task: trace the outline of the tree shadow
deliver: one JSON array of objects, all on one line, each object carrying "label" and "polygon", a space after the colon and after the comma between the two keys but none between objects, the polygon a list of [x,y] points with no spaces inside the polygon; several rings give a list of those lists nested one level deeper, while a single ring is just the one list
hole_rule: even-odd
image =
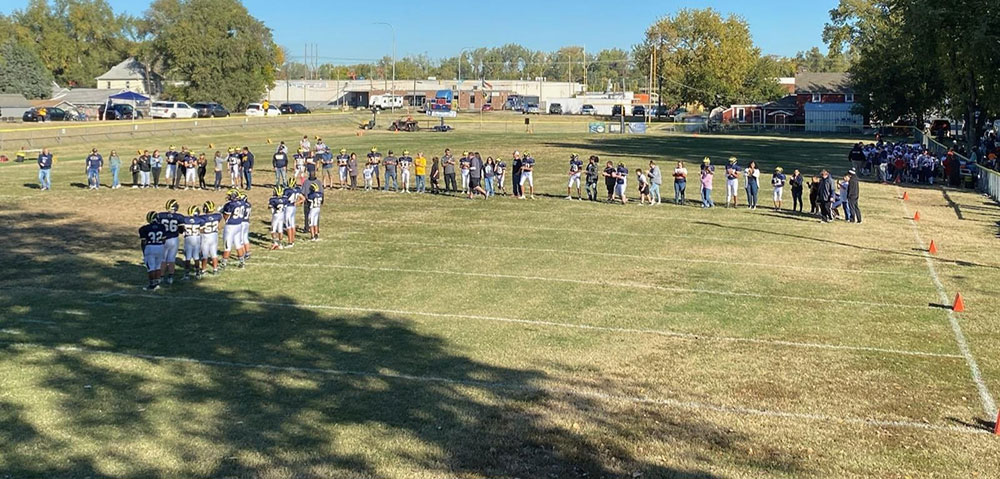
[{"label": "tree shadow", "polygon": [[[509,367],[486,363],[462,353],[463,349],[403,318],[376,313],[337,312],[300,305],[300,298],[288,294],[216,288],[208,281],[179,284],[151,294],[138,291],[145,275],[133,259],[99,260],[85,254],[96,245],[120,252],[131,246],[132,232],[119,228],[92,228],[68,216],[52,213],[30,215],[0,212],[6,248],[0,251],[0,319],[23,327],[28,333],[0,344],[0,365],[11,365],[11,380],[31,391],[0,400],[0,468],[11,477],[369,477],[435,475],[462,477],[631,477],[719,477],[705,470],[674,469],[605,438],[670,438],[716,456],[700,460],[707,467],[722,459],[761,473],[802,471],[796,460],[780,457],[764,460],[747,452],[751,438],[677,409],[640,404],[641,414],[609,415],[608,402],[581,389],[616,389],[613,380],[561,381],[542,369]],[[569,417],[596,432],[582,432],[555,419]],[[257,274],[251,265],[240,274]]]}]

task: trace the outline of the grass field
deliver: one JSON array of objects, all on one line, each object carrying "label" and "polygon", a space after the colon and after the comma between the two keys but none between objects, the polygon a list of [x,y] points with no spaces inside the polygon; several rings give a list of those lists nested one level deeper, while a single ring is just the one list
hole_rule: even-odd
[{"label": "grass field", "polygon": [[[288,140],[319,133],[331,147],[365,152],[370,146],[438,155],[445,147],[507,157],[512,149],[530,150],[539,159],[536,201],[331,191],[322,213],[323,243],[300,242],[293,250],[265,252],[265,188],[254,188],[253,257],[247,268],[146,294],[135,232],[145,213],[175,196],[183,206],[210,199],[222,204],[221,193],[83,189],[82,157],[92,143],[59,144],[52,192],[38,192],[34,165],[0,165],[0,263],[0,477],[259,477],[484,478],[587,477],[997,477],[1000,440],[991,435],[1000,376],[998,320],[997,206],[973,192],[936,188],[902,189],[865,182],[862,193],[865,224],[819,224],[814,218],[783,212],[667,205],[638,207],[565,201],[564,162],[570,152],[626,162],[631,170],[656,158],[665,169],[678,159],[696,164],[703,157],[756,159],[764,169],[845,170],[849,140],[694,136],[587,136],[577,124],[553,133],[475,132],[358,135],[343,120],[305,131],[280,127],[169,138],[96,140],[95,146],[126,151],[177,144],[250,144],[266,164],[265,138]],[[969,310],[957,314],[941,307],[961,291]],[[268,183],[271,172],[258,167],[256,182]],[[723,203],[723,182],[716,179],[715,199]],[[935,257],[925,252],[932,238],[941,250]],[[770,205],[770,188],[764,187],[761,205]]]}]

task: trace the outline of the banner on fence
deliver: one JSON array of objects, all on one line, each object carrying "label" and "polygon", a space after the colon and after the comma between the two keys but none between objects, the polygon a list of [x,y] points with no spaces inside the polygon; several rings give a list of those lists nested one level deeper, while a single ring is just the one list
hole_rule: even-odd
[{"label": "banner on fence", "polygon": [[606,132],[607,130],[603,122],[590,122],[588,128],[590,133],[594,133],[601,134]]},{"label": "banner on fence", "polygon": [[626,124],[627,126],[627,132],[631,134],[645,134],[647,130],[647,124],[643,122],[631,122]]}]

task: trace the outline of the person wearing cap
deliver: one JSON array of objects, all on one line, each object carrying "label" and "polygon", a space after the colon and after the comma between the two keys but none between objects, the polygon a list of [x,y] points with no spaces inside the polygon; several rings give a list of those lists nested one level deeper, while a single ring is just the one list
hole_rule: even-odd
[{"label": "person wearing cap", "polygon": [[700,180],[702,203],[702,208],[710,208],[714,207],[714,203],[712,199],[712,193],[714,177],[714,168],[709,157],[704,157],[700,170]]},{"label": "person wearing cap", "polygon": [[53,165],[53,157],[48,148],[43,148],[37,157],[37,163],[39,170],[38,174],[39,186],[42,191],[46,191],[51,190],[51,169]]},{"label": "person wearing cap", "polygon": [[444,154],[441,158],[441,162],[444,179],[444,191],[453,193],[457,192],[457,188],[455,172],[456,162],[453,157],[450,149],[445,149]]},{"label": "person wearing cap", "polygon": [[521,154],[519,151],[514,151],[512,157],[511,171],[512,185],[512,193],[515,198],[520,198],[523,194],[523,189],[521,185],[522,164],[523,162]]},{"label": "person wearing cap", "polygon": [[275,181],[275,186],[283,186],[287,184],[287,175],[288,157],[286,151],[279,148],[274,154],[272,160],[272,165],[274,169]]},{"label": "person wearing cap", "polygon": [[777,166],[771,180],[773,188],[773,202],[775,210],[780,210],[782,205],[783,193],[783,189],[786,183],[786,176],[783,172],[783,168]]},{"label": "person wearing cap", "polygon": [[[389,192],[391,184],[392,191],[399,191],[398,177],[397,173],[399,161],[392,150],[389,150],[383,162],[384,167],[385,183],[383,187],[383,191]],[[374,164],[369,160],[373,175],[375,170]]]},{"label": "person wearing cap", "polygon": [[103,167],[103,157],[98,152],[97,148],[93,148],[90,155],[86,159],[85,163],[86,167],[86,172],[88,183],[88,188],[92,190],[97,190],[100,186],[100,172]]},{"label": "person wearing cap", "polygon": [[726,207],[731,207],[736,208],[738,205],[738,190],[740,171],[741,171],[736,157],[730,157],[725,169],[726,185]]},{"label": "person wearing cap", "polygon": [[469,183],[470,179],[470,174],[469,170],[471,161],[469,152],[465,151],[462,156],[458,161],[461,175],[462,193],[466,195],[470,193]]},{"label": "person wearing cap", "polygon": [[569,169],[568,173],[569,179],[567,187],[567,200],[572,200],[572,189],[575,184],[577,194],[577,199],[582,200],[581,178],[583,170],[583,164],[578,155],[574,153],[570,155],[569,164]]},{"label": "person wearing cap", "polygon": [[409,156],[408,150],[404,150],[402,155],[398,159],[397,166],[399,170],[400,181],[402,188],[398,189],[402,193],[409,193],[409,181],[411,173],[410,169],[413,162],[413,158]]},{"label": "person wearing cap", "polygon": [[758,201],[759,181],[760,172],[756,165],[755,161],[750,161],[748,167],[744,170],[745,186],[748,198],[748,208],[752,210],[756,209]]},{"label": "person wearing cap", "polygon": [[427,160],[424,156],[422,152],[418,152],[417,156],[414,159],[415,189],[417,193],[426,193]]},{"label": "person wearing cap", "polygon": [[346,186],[348,177],[348,166],[349,156],[346,149],[341,148],[340,152],[336,159],[339,177],[339,186],[342,190]]},{"label": "person wearing cap", "polygon": [[856,170],[853,169],[848,172],[848,182],[847,199],[848,209],[851,211],[852,215],[849,221],[858,224],[862,223],[862,216],[858,205],[859,197],[859,186],[860,182]]},{"label": "person wearing cap", "polygon": [[[373,146],[367,157],[367,163],[371,164],[373,168],[373,177],[375,181],[375,186],[377,190],[382,188],[379,170],[379,166],[382,161],[382,155],[378,151],[377,147]],[[355,158],[355,164],[354,168],[349,168],[349,171],[353,171],[350,176],[353,176],[352,183],[352,188],[356,188],[357,167],[356,162],[356,156]]]}]

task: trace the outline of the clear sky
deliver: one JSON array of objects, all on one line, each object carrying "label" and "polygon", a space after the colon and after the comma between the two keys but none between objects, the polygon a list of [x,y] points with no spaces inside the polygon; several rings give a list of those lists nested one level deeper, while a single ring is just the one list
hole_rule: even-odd
[{"label": "clear sky", "polygon": [[[657,17],[672,13],[681,8],[714,8],[725,14],[733,13],[742,16],[749,22],[754,40],[764,53],[790,56],[815,46],[825,50],[821,38],[822,29],[838,0],[713,0],[659,0],[621,3],[604,0],[506,0],[498,2],[466,2],[415,0],[382,0],[377,2],[352,0],[242,0],[252,15],[264,21],[273,31],[277,43],[288,48],[292,57],[302,57],[305,43],[317,44],[321,63],[358,63],[390,54],[392,45],[388,27],[372,22],[389,22],[396,28],[396,55],[426,54],[433,59],[454,55],[466,47],[490,47],[515,42],[532,49],[550,51],[566,45],[585,45],[589,52],[612,47],[628,48],[641,40],[645,30]],[[115,10],[141,16],[151,1],[145,0],[108,0]],[[25,6],[28,0],[0,0],[0,12],[7,13]],[[442,12],[448,12],[448,19],[437,17]]]}]

